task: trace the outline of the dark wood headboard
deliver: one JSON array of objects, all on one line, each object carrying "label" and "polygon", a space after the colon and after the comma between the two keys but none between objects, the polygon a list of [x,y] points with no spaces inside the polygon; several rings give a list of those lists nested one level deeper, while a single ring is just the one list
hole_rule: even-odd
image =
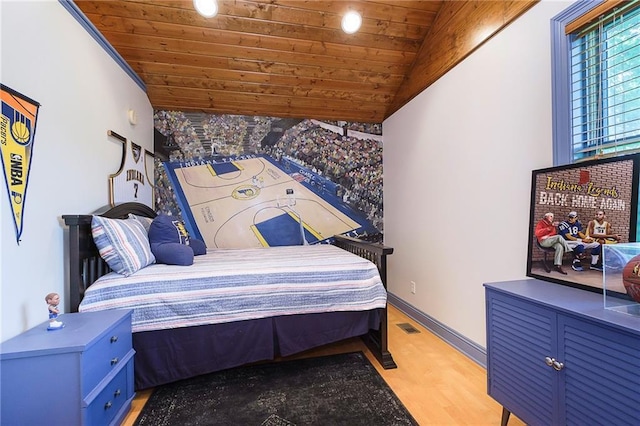
[{"label": "dark wood headboard", "polygon": [[100,256],[94,243],[91,231],[91,223],[93,214],[116,219],[125,219],[130,214],[152,218],[157,215],[150,207],[139,203],[129,202],[120,204],[111,208],[107,207],[87,215],[62,215],[64,222],[69,228],[69,238],[67,250],[69,273],[69,287],[70,291],[69,298],[71,312],[76,312],[86,290],[96,279],[111,271],[108,266]]}]

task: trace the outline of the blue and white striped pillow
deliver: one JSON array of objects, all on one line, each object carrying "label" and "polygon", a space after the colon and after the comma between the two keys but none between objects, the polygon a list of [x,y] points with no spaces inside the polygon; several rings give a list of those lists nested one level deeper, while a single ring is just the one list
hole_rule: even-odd
[{"label": "blue and white striped pillow", "polygon": [[92,234],[100,255],[114,272],[127,276],[155,262],[155,257],[151,251],[147,233],[141,223],[134,219],[111,219],[98,216],[92,216]]}]

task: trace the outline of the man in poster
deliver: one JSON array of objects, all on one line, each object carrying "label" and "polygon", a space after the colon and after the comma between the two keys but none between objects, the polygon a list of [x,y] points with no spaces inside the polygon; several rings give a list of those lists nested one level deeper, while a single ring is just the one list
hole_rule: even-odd
[{"label": "man in poster", "polygon": [[601,251],[601,245],[583,232],[583,226],[579,220],[577,212],[573,211],[568,214],[568,219],[560,223],[558,227],[559,233],[567,240],[567,244],[572,248],[577,258],[573,258],[572,269],[579,271],[583,271],[581,260],[584,256],[585,250],[590,250],[591,258],[591,262],[590,269],[602,271],[602,267],[599,262]]},{"label": "man in poster", "polygon": [[621,238],[621,236],[613,233],[611,225],[607,220],[603,210],[598,210],[594,219],[589,222],[586,234],[593,238],[601,244],[610,244],[617,243]]},{"label": "man in poster", "polygon": [[568,275],[562,268],[562,259],[565,252],[573,252],[572,248],[568,245],[566,240],[562,236],[557,234],[556,228],[557,224],[553,222],[554,217],[554,213],[548,212],[544,216],[536,225],[534,232],[540,246],[547,248],[554,248],[555,252],[554,259],[554,267],[556,271],[564,275]]}]

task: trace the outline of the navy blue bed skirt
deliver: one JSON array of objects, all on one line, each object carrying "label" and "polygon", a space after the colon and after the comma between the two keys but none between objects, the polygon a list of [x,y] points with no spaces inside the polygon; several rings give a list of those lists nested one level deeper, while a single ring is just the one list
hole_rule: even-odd
[{"label": "navy blue bed skirt", "polygon": [[272,360],[280,356],[288,356],[330,343],[367,334],[370,329],[378,330],[380,323],[382,310],[376,309],[371,311],[345,312],[337,312],[284,316],[236,322],[133,333],[133,345],[136,352],[134,366],[136,391],[200,375],[260,361]]}]

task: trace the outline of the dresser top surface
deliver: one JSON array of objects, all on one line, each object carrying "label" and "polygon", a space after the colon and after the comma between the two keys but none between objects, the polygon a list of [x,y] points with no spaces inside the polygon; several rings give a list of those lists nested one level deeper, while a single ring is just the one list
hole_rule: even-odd
[{"label": "dresser top surface", "polygon": [[568,313],[622,328],[640,335],[640,316],[615,311],[604,308],[604,298],[603,294],[535,279],[523,279],[510,281],[485,283],[484,286],[489,289],[534,301],[542,305]]},{"label": "dresser top surface", "polygon": [[0,344],[0,359],[3,360],[25,356],[44,355],[59,353],[84,351],[104,335],[116,325],[130,318],[132,310],[109,310],[98,312],[74,313],[62,314],[56,319],[64,323],[64,327],[54,330],[47,330],[49,321],[44,322]]}]

